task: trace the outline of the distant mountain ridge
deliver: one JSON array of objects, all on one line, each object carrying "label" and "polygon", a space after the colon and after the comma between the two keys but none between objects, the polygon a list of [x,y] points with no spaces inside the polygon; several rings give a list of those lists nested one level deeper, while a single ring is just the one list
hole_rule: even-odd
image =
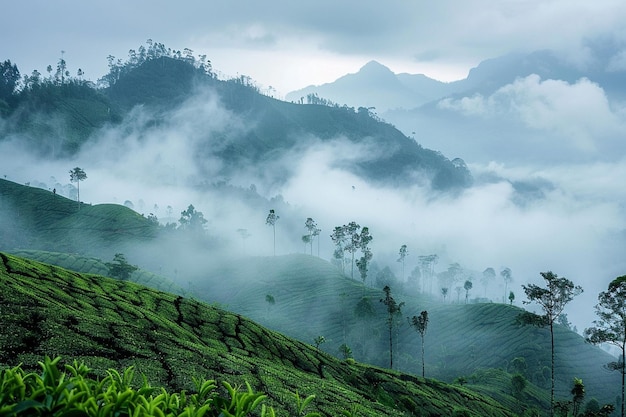
[{"label": "distant mountain ridge", "polygon": [[442,153],[458,155],[467,162],[484,164],[494,161],[510,164],[534,164],[602,161],[613,161],[626,154],[626,148],[620,134],[625,123],[621,109],[626,98],[626,61],[619,45],[598,42],[587,46],[584,58],[576,60],[568,53],[550,50],[540,50],[528,53],[513,53],[485,60],[470,70],[466,78],[445,84],[420,74],[394,74],[390,69],[375,61],[369,62],[356,73],[343,76],[331,83],[310,87],[287,94],[287,99],[292,100],[313,95],[341,104],[372,108],[382,118],[427,147],[439,149]]},{"label": "distant mountain ridge", "polygon": [[309,94],[316,94],[340,104],[353,106],[376,107],[379,113],[396,109],[412,109],[435,100],[458,94],[470,95],[476,93],[488,94],[520,77],[536,74],[543,79],[557,79],[572,82],[584,77],[600,84],[615,98],[626,98],[626,91],[623,87],[626,80],[626,72],[612,64],[610,58],[604,57],[604,62],[598,62],[583,69],[569,62],[554,51],[541,50],[530,53],[514,53],[485,60],[470,70],[466,78],[451,82],[442,82],[421,74],[393,73],[388,67],[374,60],[367,63],[356,73],[345,75],[332,82],[316,86],[312,85],[305,88],[288,93],[286,99],[293,102]]},{"label": "distant mountain ridge", "polygon": [[286,100],[296,102],[311,93],[328,99],[341,105],[345,104],[352,106],[374,107],[378,113],[395,108],[414,108],[431,101],[456,91],[454,85],[438,81],[421,74],[395,74],[386,66],[376,61],[370,61],[361,68],[357,73],[344,75],[333,82],[317,86],[311,86],[291,92],[286,95]]}]

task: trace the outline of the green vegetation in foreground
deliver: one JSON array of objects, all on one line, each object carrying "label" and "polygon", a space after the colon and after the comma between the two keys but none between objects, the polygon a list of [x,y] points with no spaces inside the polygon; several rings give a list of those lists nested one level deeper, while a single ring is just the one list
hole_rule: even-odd
[{"label": "green vegetation in foreground", "polygon": [[[242,317],[196,301],[146,288],[127,281],[119,281],[95,275],[86,275],[0,253],[0,319],[4,325],[0,328],[0,367],[14,367],[21,362],[24,371],[33,372],[45,355],[60,356],[70,364],[75,360],[91,367],[93,376],[105,378],[109,369],[125,369],[131,366],[151,384],[168,390],[193,392],[196,388],[194,380],[227,380],[233,387],[250,385],[251,389],[268,395],[265,404],[274,408],[278,416],[298,414],[293,393],[299,393],[303,398],[316,395],[307,411],[333,416],[356,407],[358,416],[449,415],[460,411],[472,416],[513,416],[512,412],[498,403],[469,389],[348,361],[341,361],[313,347],[264,328]],[[136,375],[133,382],[140,385],[141,379]]]},{"label": "green vegetation in foreground", "polygon": [[[224,387],[228,390],[229,398],[221,397],[216,390],[217,386],[214,380],[194,380],[196,390],[189,394],[185,392],[169,394],[165,389],[152,388],[146,380],[139,388],[133,388],[133,368],[128,368],[121,374],[114,369],[108,370],[105,379],[93,379],[88,376],[89,368],[83,364],[65,365],[65,372],[59,369],[58,363],[61,358],[51,359],[47,356],[41,364],[42,374],[26,373],[19,367],[3,370],[0,374],[0,415],[91,416],[177,416],[197,417],[204,416],[243,417],[255,410],[265,398],[263,394],[253,392],[250,386],[243,392],[223,381]],[[267,410],[263,404],[261,416],[274,415],[273,409]]]}]

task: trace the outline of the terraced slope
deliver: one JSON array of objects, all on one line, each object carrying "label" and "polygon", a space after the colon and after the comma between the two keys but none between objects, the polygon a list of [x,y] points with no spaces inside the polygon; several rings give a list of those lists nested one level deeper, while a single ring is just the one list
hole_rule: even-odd
[{"label": "terraced slope", "polygon": [[[32,250],[12,250],[11,254],[21,257],[61,267],[75,272],[107,276],[109,271],[104,261],[98,258],[66,253]],[[140,268],[131,275],[129,281],[155,289],[180,295],[188,294],[185,290],[167,278]]]},{"label": "terraced slope", "polygon": [[162,385],[176,390],[193,388],[192,377],[198,376],[237,383],[247,381],[256,389],[269,394],[269,404],[290,412],[281,415],[292,415],[293,393],[317,395],[313,408],[326,416],[336,416],[356,403],[361,416],[401,416],[410,413],[422,415],[451,415],[457,410],[465,410],[472,416],[513,416],[512,412],[494,401],[471,390],[409,375],[341,361],[311,346],[291,339],[262,327],[245,318],[199,302],[133,284],[93,275],[84,275],[6,254],[0,253],[0,357],[0,366],[13,366],[20,362],[27,368],[34,368],[43,355],[62,355],[66,361],[83,360],[97,373],[109,368],[120,368],[132,365],[154,385]]},{"label": "terraced slope", "polygon": [[[378,301],[385,296],[381,290],[363,287],[360,282],[344,276],[334,266],[320,259],[305,255],[290,255],[275,257],[240,260],[207,275],[193,286],[193,294],[200,299],[216,301],[271,328],[311,344],[315,337],[322,335],[327,340],[320,348],[340,357],[340,344],[348,344],[357,360],[385,367],[389,366],[388,333],[385,306]],[[523,311],[520,307],[494,303],[474,304],[442,304],[424,296],[412,296],[394,293],[397,302],[405,302],[394,342],[394,368],[421,375],[420,341],[419,334],[407,325],[405,317],[417,316],[421,310],[428,310],[430,320],[425,340],[426,375],[450,382],[461,376],[468,378],[490,368],[514,372],[510,365],[515,358],[523,358],[527,366],[525,373],[527,379],[540,387],[549,388],[550,350],[549,330],[515,324],[516,316]],[[556,357],[557,397],[569,399],[573,378],[583,378],[588,398],[594,397],[603,403],[613,403],[619,392],[619,373],[605,370],[605,364],[616,359],[596,346],[585,343],[581,336],[558,325],[556,331]],[[364,296],[374,310],[371,316],[357,310],[357,305]],[[264,297],[272,294],[275,304],[268,303]],[[220,291],[215,291],[218,282]]]}]

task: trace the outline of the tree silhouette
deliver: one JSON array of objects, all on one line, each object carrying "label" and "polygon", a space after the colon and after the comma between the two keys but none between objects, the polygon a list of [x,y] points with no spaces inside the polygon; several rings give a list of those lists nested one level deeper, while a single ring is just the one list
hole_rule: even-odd
[{"label": "tree silhouette", "polygon": [[554,364],[555,360],[554,337],[554,323],[563,311],[566,304],[583,291],[580,286],[575,286],[573,282],[563,277],[559,277],[554,273],[550,271],[540,273],[543,278],[546,282],[546,288],[533,284],[522,285],[528,299],[524,304],[537,303],[543,310],[545,314],[539,317],[531,313],[524,313],[520,314],[519,318],[522,323],[544,326],[548,326],[550,330],[551,340],[551,416],[554,415],[554,395],[555,387]]},{"label": "tree silhouette", "polygon": [[484,294],[486,298],[487,292],[487,288],[491,282],[495,279],[496,275],[495,271],[492,267],[488,267],[483,271],[481,281],[484,287]]},{"label": "tree silhouette", "polygon": [[305,222],[305,228],[306,228],[308,232],[307,239],[305,239],[303,235],[303,241],[306,243],[310,244],[310,253],[312,256],[313,250],[313,243],[314,237],[318,235],[319,234],[316,223],[312,218],[308,218]]},{"label": "tree silhouette", "polygon": [[472,288],[473,286],[472,281],[468,280],[467,279],[464,283],[465,295],[465,303],[467,304],[468,302],[469,292]]},{"label": "tree silhouette", "polygon": [[424,348],[424,339],[425,333],[427,329],[428,323],[428,311],[422,311],[419,316],[414,316],[409,320],[409,324],[412,325],[415,330],[420,334],[421,338],[421,349],[422,371],[422,377],[425,377],[425,371]]},{"label": "tree silhouette", "polygon": [[190,204],[187,209],[181,212],[181,216],[179,220],[180,225],[181,229],[200,235],[205,232],[204,226],[207,222],[202,212],[196,210],[194,206]]},{"label": "tree silhouette", "polygon": [[448,294],[449,289],[446,287],[442,287],[441,289],[441,293],[443,297],[443,301],[445,304],[446,298]]},{"label": "tree silhouette", "polygon": [[369,244],[373,239],[369,232],[369,227],[363,227],[360,234],[360,238],[359,247],[362,254],[361,258],[356,261],[356,264],[360,274],[364,287],[366,282],[368,269],[368,264],[371,260],[373,256],[371,249],[369,248]]},{"label": "tree silhouette", "polygon": [[509,283],[512,281],[512,271],[507,267],[506,267],[501,270],[500,274],[503,279],[505,283],[505,289],[504,293],[505,297],[507,296],[508,288]]},{"label": "tree silhouette", "polygon": [[280,217],[276,214],[274,209],[270,209],[268,215],[266,219],[266,224],[272,226],[273,230],[273,249],[274,257],[276,254],[276,242],[275,225],[277,221]]},{"label": "tree silhouette", "polygon": [[584,330],[585,339],[589,342],[595,344],[608,343],[618,347],[621,351],[621,357],[619,361],[610,363],[609,367],[614,370],[619,370],[621,374],[621,416],[624,417],[625,384],[626,338],[626,274],[613,280],[609,285],[607,291],[600,292],[598,296],[599,303],[595,307],[596,315],[600,318],[593,322],[595,326]]},{"label": "tree silhouette", "polygon": [[77,196],[78,208],[80,211],[80,182],[86,180],[87,176],[83,169],[79,168],[80,167],[75,167],[75,168],[69,171],[70,175],[70,181],[72,182],[76,182],[77,184]]},{"label": "tree silhouette", "polygon": [[405,268],[405,259],[408,254],[407,245],[403,244],[400,248],[399,253],[399,257],[396,262],[401,262],[402,268],[402,270],[401,279],[404,280]]},{"label": "tree silhouette", "polygon": [[123,280],[128,280],[132,274],[134,272],[139,268],[128,263],[125,257],[122,253],[116,253],[113,258],[113,262],[109,263],[105,263],[108,269],[109,276]]},{"label": "tree silhouette", "polygon": [[393,329],[396,322],[396,318],[401,315],[401,309],[404,305],[404,301],[398,304],[391,294],[391,289],[389,286],[385,286],[383,290],[385,294],[385,298],[379,300],[386,306],[387,310],[387,322],[389,334],[390,365],[390,369],[393,369]]}]

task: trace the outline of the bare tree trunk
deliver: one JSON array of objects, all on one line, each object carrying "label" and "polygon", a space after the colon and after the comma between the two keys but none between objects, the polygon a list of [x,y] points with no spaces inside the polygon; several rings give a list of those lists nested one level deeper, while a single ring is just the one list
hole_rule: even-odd
[{"label": "bare tree trunk", "polygon": [[422,335],[421,339],[422,361],[422,377],[425,378],[425,370],[424,351],[424,338]]},{"label": "bare tree trunk", "polygon": [[550,321],[551,345],[551,399],[550,416],[553,417],[554,415],[554,398],[555,387],[554,364],[555,359],[554,342],[554,332],[553,321]]}]

